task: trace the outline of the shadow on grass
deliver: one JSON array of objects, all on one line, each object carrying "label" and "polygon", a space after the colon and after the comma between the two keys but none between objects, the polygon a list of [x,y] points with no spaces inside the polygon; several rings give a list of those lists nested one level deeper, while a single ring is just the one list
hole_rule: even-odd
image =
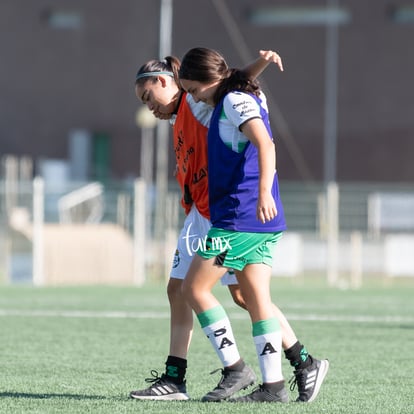
[{"label": "shadow on grass", "polygon": [[93,395],[69,394],[63,393],[31,393],[9,392],[0,392],[0,398],[16,398],[39,399],[45,399],[62,398],[78,400],[103,400],[109,398],[105,396]]}]

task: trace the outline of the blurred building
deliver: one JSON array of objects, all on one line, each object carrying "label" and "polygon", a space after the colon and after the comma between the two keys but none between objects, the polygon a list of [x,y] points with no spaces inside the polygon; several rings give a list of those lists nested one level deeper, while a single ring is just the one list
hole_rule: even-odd
[{"label": "blurred building", "polygon": [[[414,0],[350,0],[346,1],[264,0],[173,0],[172,53],[181,57],[190,47],[201,46],[215,48],[223,53],[230,65],[239,67],[257,56],[259,49],[275,49],[281,54],[286,70],[281,74],[272,66],[260,78],[269,99],[273,129],[278,139],[278,169],[282,180],[324,180],[327,161],[334,160],[334,177],[340,181],[414,181],[412,155],[414,151],[414,56],[411,43],[414,36]],[[79,0],[1,0],[0,5],[0,154],[30,155],[37,166],[42,159],[68,159],[70,155],[69,137],[74,130],[90,131],[91,178],[122,178],[138,175],[140,170],[140,132],[135,123],[135,114],[140,105],[134,95],[134,78],[139,65],[158,56],[159,40],[160,0],[90,0],[86,2]],[[172,155],[172,147],[166,149]]]}]

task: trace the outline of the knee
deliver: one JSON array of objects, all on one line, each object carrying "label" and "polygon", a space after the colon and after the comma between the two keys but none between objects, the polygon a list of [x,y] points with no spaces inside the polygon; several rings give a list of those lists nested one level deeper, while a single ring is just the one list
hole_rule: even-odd
[{"label": "knee", "polygon": [[181,287],[181,294],[184,299],[190,303],[194,296],[194,290],[192,286],[188,281],[184,280]]},{"label": "knee", "polygon": [[168,284],[167,287],[167,295],[170,302],[175,302],[182,299],[182,280],[178,279],[170,279]]},{"label": "knee", "polygon": [[235,303],[242,308],[246,310],[247,310],[247,308],[246,303],[239,286],[237,285],[230,285],[229,288],[230,292],[234,302]]}]

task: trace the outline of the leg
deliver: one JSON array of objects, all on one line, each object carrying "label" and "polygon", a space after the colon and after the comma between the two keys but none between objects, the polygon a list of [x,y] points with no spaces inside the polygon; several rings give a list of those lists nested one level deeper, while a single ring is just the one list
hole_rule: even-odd
[{"label": "leg", "polygon": [[138,399],[165,400],[188,399],[185,377],[187,366],[187,354],[192,337],[193,325],[193,317],[191,307],[185,302],[182,292],[182,282],[189,268],[192,258],[193,252],[189,250],[187,243],[187,238],[191,231],[191,235],[195,238],[203,238],[209,226],[208,220],[201,217],[195,208],[190,211],[186,219],[177,242],[177,248],[174,258],[167,290],[170,308],[170,339],[169,354],[165,363],[166,367],[165,372],[159,377],[157,371],[152,371],[154,378],[148,380],[152,383],[148,388],[131,392],[131,397]]},{"label": "leg", "polygon": [[268,265],[261,263],[252,264],[246,265],[242,271],[237,271],[236,274],[243,293],[252,323],[252,331],[263,379],[263,384],[269,389],[273,383],[279,388],[283,390],[283,378],[281,364],[282,339],[280,325],[274,314],[273,304],[271,300],[269,287],[271,274],[271,269]]},{"label": "leg", "polygon": [[197,255],[194,258],[183,285],[184,296],[196,313],[202,329],[210,341],[221,361],[224,367],[222,370],[222,377],[215,389],[206,394],[202,399],[204,401],[218,401],[226,399],[238,391],[252,384],[255,380],[255,374],[242,360],[238,351],[236,343],[229,320],[224,310],[211,291],[213,287],[227,269],[214,264],[216,258],[208,259],[204,259]]},{"label": "leg", "polygon": [[[297,338],[291,326],[282,311],[273,303],[273,311],[275,316],[278,320],[281,327],[282,335],[282,346],[285,351],[290,348],[297,342]],[[227,285],[230,292],[234,302],[243,309],[247,310],[246,302],[245,301],[239,285],[237,283],[232,285]]]},{"label": "leg", "polygon": [[288,395],[284,385],[281,362],[282,342],[281,330],[279,322],[274,313],[274,307],[271,301],[269,284],[271,275],[271,267],[263,263],[247,264],[242,271],[237,271],[236,274],[245,299],[252,323],[252,332],[263,380],[263,384],[257,389],[247,396],[238,398],[235,401],[257,401],[288,402]]},{"label": "leg", "polygon": [[171,315],[170,324],[170,346],[169,355],[181,358],[186,359],[193,332],[193,320],[192,309],[184,299],[182,291],[182,287],[183,279],[170,278],[167,289]]},{"label": "leg", "polygon": [[191,341],[193,324],[192,310],[182,297],[182,279],[170,278],[167,288],[167,292],[170,305],[170,351],[166,363],[166,369],[164,374],[159,377],[155,371],[151,371],[154,378],[148,378],[147,381],[152,383],[148,388],[140,390],[133,391],[129,394],[133,398],[143,400],[187,400],[189,397],[186,391],[185,376],[187,364],[187,352]]},{"label": "leg", "polygon": [[297,338],[293,330],[285,316],[281,310],[274,304],[272,304],[273,310],[275,316],[278,320],[281,327],[282,335],[282,346],[284,350],[288,349],[294,345],[297,341]]},{"label": "leg", "polygon": [[271,299],[269,285],[270,285],[271,269],[270,267],[264,264],[249,264],[241,271],[236,271],[236,274],[245,303],[253,323],[261,320],[265,320],[275,316],[273,306]]},{"label": "leg", "polygon": [[228,288],[235,304],[246,310],[247,310],[246,304],[244,300],[244,298],[241,292],[240,286],[237,284],[231,284],[233,285],[228,285]]},{"label": "leg", "polygon": [[[311,357],[297,339],[285,316],[276,305],[271,304],[272,314],[276,316],[280,323],[282,334],[287,335],[283,338],[286,351],[286,355],[290,361],[295,367],[292,389],[296,383],[299,393],[298,402],[311,402],[316,398],[329,368],[329,360],[318,360]],[[262,307],[269,306],[270,296],[264,287],[269,286],[265,281],[270,279],[270,275],[266,276],[262,274],[266,271],[266,265],[254,264],[256,265],[248,265],[243,272],[236,272],[241,290],[253,322],[266,319],[268,312]],[[295,361],[296,366],[292,363]]]},{"label": "leg", "polygon": [[215,265],[214,264],[215,259],[204,259],[197,255],[195,255],[190,266],[190,268],[183,283],[183,294],[185,299],[196,313],[199,314],[207,310],[220,305],[218,301],[212,293],[212,289],[217,282],[227,270],[225,268]]},{"label": "leg", "polygon": [[220,266],[214,265],[214,259],[204,259],[197,255],[194,258],[183,285],[183,290],[185,298],[192,307],[196,313],[202,329],[207,336],[225,368],[229,367],[238,362],[240,357],[230,324],[229,320],[224,309],[215,297],[211,291],[214,285],[220,278],[226,269]]}]

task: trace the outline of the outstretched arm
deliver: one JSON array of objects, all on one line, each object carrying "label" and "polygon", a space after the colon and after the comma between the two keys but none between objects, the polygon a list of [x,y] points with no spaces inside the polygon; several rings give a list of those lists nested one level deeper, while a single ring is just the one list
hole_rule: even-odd
[{"label": "outstretched arm", "polygon": [[269,50],[259,50],[259,57],[254,61],[246,66],[243,70],[249,78],[253,78],[254,79],[258,77],[271,62],[275,63],[279,67],[280,71],[284,71],[281,57],[276,52]]}]

